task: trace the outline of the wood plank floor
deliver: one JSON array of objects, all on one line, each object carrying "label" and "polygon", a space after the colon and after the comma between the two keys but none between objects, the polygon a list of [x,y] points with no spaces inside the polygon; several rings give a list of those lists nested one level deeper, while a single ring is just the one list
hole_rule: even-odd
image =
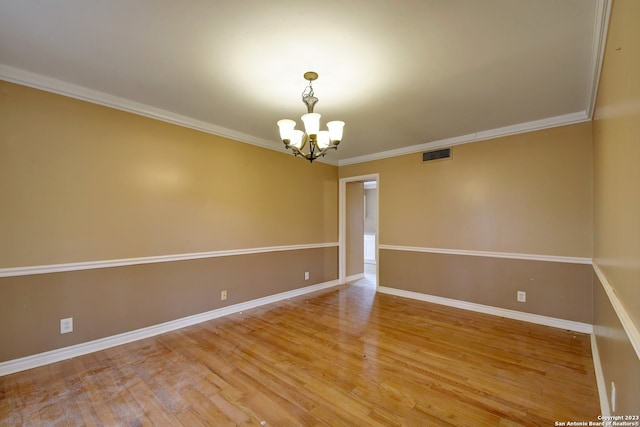
[{"label": "wood plank floor", "polygon": [[20,373],[0,377],[0,426],[28,425],[229,426],[241,425],[270,426],[429,426],[553,426],[555,421],[596,420],[600,412],[589,342],[587,335],[375,293],[366,283],[338,287],[192,326],[181,330]]}]

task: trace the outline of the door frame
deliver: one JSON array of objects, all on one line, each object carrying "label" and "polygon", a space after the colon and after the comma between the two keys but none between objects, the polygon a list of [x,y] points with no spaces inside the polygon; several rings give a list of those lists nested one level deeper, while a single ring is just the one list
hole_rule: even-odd
[{"label": "door frame", "polygon": [[339,255],[338,265],[339,267],[338,284],[346,284],[346,220],[346,188],[348,182],[353,182],[376,181],[378,195],[375,206],[376,218],[376,241],[375,245],[376,261],[376,289],[378,286],[379,280],[378,256],[379,234],[379,227],[380,219],[379,215],[380,185],[379,173],[341,178],[339,180]]}]

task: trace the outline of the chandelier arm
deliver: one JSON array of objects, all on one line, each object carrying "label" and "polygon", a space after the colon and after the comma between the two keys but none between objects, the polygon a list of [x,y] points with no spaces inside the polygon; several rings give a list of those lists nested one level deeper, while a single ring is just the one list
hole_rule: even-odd
[{"label": "chandelier arm", "polygon": [[296,147],[292,147],[295,156],[301,155],[299,156],[306,157],[306,155],[301,150]]},{"label": "chandelier arm", "polygon": [[300,156],[305,158],[308,159],[311,154],[311,153],[308,154],[303,151],[302,151],[307,144],[308,141],[311,148],[311,141],[309,137],[305,133],[303,140],[303,142],[300,148],[296,147],[298,146],[290,145],[290,146],[295,156]]},{"label": "chandelier arm", "polygon": [[311,140],[310,143],[310,156],[314,157],[314,158],[318,156],[315,156],[316,149],[317,147],[315,141]]}]

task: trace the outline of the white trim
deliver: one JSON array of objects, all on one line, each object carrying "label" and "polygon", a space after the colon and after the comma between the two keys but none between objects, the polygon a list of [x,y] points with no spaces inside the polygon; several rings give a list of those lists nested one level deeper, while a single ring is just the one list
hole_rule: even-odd
[{"label": "white trim", "polygon": [[349,276],[346,277],[345,282],[347,283],[359,280],[363,278],[364,278],[364,273],[361,273],[357,274]]},{"label": "white trim", "polygon": [[591,258],[581,257],[575,257],[555,256],[534,254],[478,251],[451,249],[406,246],[390,245],[381,244],[378,249],[417,252],[432,253],[458,255],[473,256],[501,258],[516,259],[565,263],[583,264],[590,265],[592,262]]},{"label": "white trim", "polygon": [[501,137],[535,131],[589,121],[590,119],[585,110],[577,112],[548,118],[474,133],[430,142],[367,155],[340,160],[338,162],[338,166],[342,166],[410,154],[435,149],[476,142]]},{"label": "white trim", "polygon": [[[380,185],[378,172],[373,174],[339,178],[339,240],[338,244],[339,248],[339,269],[338,280],[341,285],[347,283],[346,270],[346,184],[349,182],[356,182],[375,181],[378,189]],[[376,197],[376,204],[375,208],[377,221],[376,222],[376,235],[379,235],[379,225],[380,221],[379,212],[379,205],[380,197]],[[376,259],[378,259],[378,239],[376,239]],[[376,283],[378,283],[377,273],[376,271]]]},{"label": "white trim", "polygon": [[588,334],[593,333],[593,325],[585,323],[556,318],[517,311],[458,300],[393,288],[381,286],[377,290],[382,293],[433,303],[466,310],[508,318],[578,332]]},{"label": "white trim", "polygon": [[593,268],[605,291],[628,337],[628,338],[638,357],[640,360],[640,332],[637,326],[627,312],[624,306],[620,301],[613,288],[602,271],[594,261]]},{"label": "white trim", "polygon": [[334,280],[257,299],[194,315],[152,326],[80,344],[0,363],[0,376],[2,376],[53,363],[135,341],[151,337],[210,320],[291,298],[332,287],[337,285],[337,280]]},{"label": "white trim", "polygon": [[8,277],[41,274],[94,269],[115,267],[145,264],[199,259],[253,254],[274,252],[332,247],[338,246],[338,242],[327,243],[280,246],[214,251],[183,254],[167,255],[133,258],[59,264],[4,268],[0,268],[0,277]]},{"label": "white trim", "polygon": [[[5,80],[14,83],[104,106],[184,127],[219,136],[286,154],[291,154],[278,140],[268,140],[219,126],[211,123],[198,120],[152,106],[66,82],[2,64],[0,64],[0,80]],[[324,157],[317,160],[319,162],[337,165],[336,161]]]},{"label": "white trim", "polygon": [[377,182],[373,181],[365,181],[364,184],[364,188],[365,190],[376,189],[377,187]]},{"label": "white trim", "polygon": [[339,238],[338,236],[339,243],[338,280],[340,284],[346,284],[346,247],[345,249],[346,241],[346,182],[341,179],[339,183]]},{"label": "white trim", "polygon": [[[474,133],[382,152],[335,161],[324,157],[316,161],[340,166],[376,160],[440,148],[480,141],[500,137],[578,123],[591,120],[593,116],[603,61],[612,2],[611,0],[597,0],[594,21],[594,30],[588,81],[586,110]],[[0,64],[0,79],[97,104],[152,118],[174,124],[284,153],[288,152],[282,144],[229,129],[133,101],[20,69]]]},{"label": "white trim", "polygon": [[[151,118],[184,127],[227,138],[286,154],[289,153],[282,144],[243,133],[161,109],[77,85],[5,65],[0,63],[0,79],[96,104]],[[318,158],[318,162],[341,166],[392,157],[445,147],[481,141],[494,138],[589,121],[592,117],[585,111],[572,113],[548,118],[474,133],[416,145],[337,161],[326,157]],[[596,79],[600,75],[598,70]]]},{"label": "white trim", "polygon": [[593,118],[596,103],[599,84],[604,58],[612,1],[610,0],[596,0],[596,11],[594,21],[594,25],[593,40],[591,56],[591,64],[589,68],[590,74],[588,80],[590,86],[588,88],[588,98],[587,114],[589,118]]},{"label": "white trim", "polygon": [[600,403],[601,411],[601,415],[606,416],[610,416],[611,414],[607,392],[606,384],[599,354],[596,337],[595,333],[591,333],[591,341],[592,357],[594,365],[594,369]]}]

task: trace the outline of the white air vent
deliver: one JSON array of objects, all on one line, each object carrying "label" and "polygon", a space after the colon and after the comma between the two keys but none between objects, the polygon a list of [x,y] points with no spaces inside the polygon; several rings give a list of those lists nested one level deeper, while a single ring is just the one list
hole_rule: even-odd
[{"label": "white air vent", "polygon": [[431,151],[423,152],[422,155],[423,162],[433,161],[436,160],[447,159],[451,157],[451,148],[445,148],[443,149],[433,150]]}]

